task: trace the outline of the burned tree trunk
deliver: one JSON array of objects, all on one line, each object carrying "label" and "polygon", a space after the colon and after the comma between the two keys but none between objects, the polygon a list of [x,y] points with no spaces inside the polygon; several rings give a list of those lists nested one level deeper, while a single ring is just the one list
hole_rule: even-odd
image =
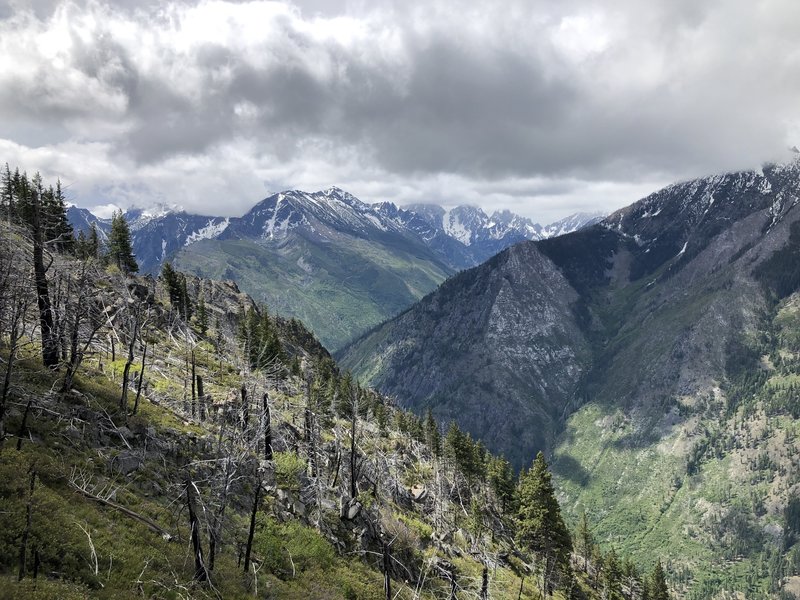
[{"label": "burned tree trunk", "polygon": [[44,263],[44,248],[43,229],[41,221],[41,201],[39,190],[32,190],[32,201],[31,221],[33,244],[33,257],[34,277],[41,330],[42,352],[43,365],[50,368],[56,368],[59,362],[58,349],[58,341],[56,337],[53,312],[49,292],[49,287],[47,277],[47,269]]},{"label": "burned tree trunk", "polygon": [[22,443],[27,429],[27,423],[28,417],[33,403],[32,399],[27,402],[26,406],[20,426],[16,447],[16,451],[20,451],[22,447]]},{"label": "burned tree trunk", "polygon": [[134,351],[136,342],[137,342],[139,330],[139,317],[137,313],[134,317],[133,328],[130,341],[128,347],[128,356],[123,370],[122,381],[122,390],[120,400],[120,409],[124,416],[127,412],[129,380],[130,369],[134,359]]},{"label": "burned tree trunk", "polygon": [[195,564],[195,571],[193,577],[195,581],[204,582],[209,579],[204,560],[202,547],[200,537],[200,526],[196,511],[195,490],[195,485],[191,479],[187,476],[186,481],[186,493],[191,533],[191,539]]},{"label": "burned tree trunk", "polygon": [[9,334],[9,348],[6,369],[4,376],[2,392],[0,396],[0,447],[2,446],[6,431],[5,429],[6,409],[11,383],[12,372],[19,347],[19,341],[22,336],[20,326],[27,303],[24,299],[24,295],[18,290],[15,296],[13,304],[13,312],[11,318],[11,330]]},{"label": "burned tree trunk", "polygon": [[264,425],[264,459],[268,461],[273,460],[272,438],[271,425],[271,414],[268,400],[269,400],[268,394],[264,392],[263,399]]},{"label": "burned tree trunk", "polygon": [[249,424],[249,414],[248,395],[246,387],[243,385],[240,390],[241,394],[241,403],[242,401],[241,411],[242,429],[246,430]]},{"label": "burned tree trunk", "polygon": [[200,421],[205,421],[207,412],[206,407],[206,398],[204,393],[204,389],[202,376],[198,374],[195,376],[197,389],[198,399],[198,411]]},{"label": "burned tree trunk", "polygon": [[136,415],[137,412],[142,389],[145,369],[146,359],[148,346],[147,345],[147,341],[145,341],[143,352],[140,372],[137,386],[137,390],[134,403],[133,411],[132,415]]},{"label": "burned tree trunk", "polygon": [[257,479],[252,509],[247,542],[245,552],[243,569],[244,573],[248,572],[255,529],[256,520],[262,485],[261,481]]},{"label": "burned tree trunk", "polygon": [[385,540],[382,543],[383,570],[384,576],[384,588],[386,600],[392,600],[390,570],[390,559],[391,561],[389,546]]},{"label": "burned tree trunk", "polygon": [[195,354],[193,350],[191,353],[191,414],[193,418],[196,416],[196,402],[197,398],[196,385],[196,367]]},{"label": "burned tree trunk", "polygon": [[357,466],[356,441],[358,417],[358,390],[354,386],[353,393],[353,398],[351,416],[351,432],[350,455],[350,492],[351,498],[357,497]]},{"label": "burned tree trunk", "polygon": [[482,572],[482,582],[480,596],[480,600],[489,600],[488,591],[488,566],[484,562]]}]

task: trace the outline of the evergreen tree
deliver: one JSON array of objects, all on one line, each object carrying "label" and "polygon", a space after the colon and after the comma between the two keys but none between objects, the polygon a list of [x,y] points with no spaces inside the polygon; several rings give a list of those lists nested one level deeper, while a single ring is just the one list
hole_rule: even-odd
[{"label": "evergreen tree", "polygon": [[97,228],[95,223],[91,223],[90,227],[89,236],[87,242],[87,258],[98,258],[100,253],[100,243]]},{"label": "evergreen tree", "polygon": [[8,163],[6,163],[2,178],[2,196],[0,199],[0,204],[3,207],[4,215],[9,223],[14,219],[14,188],[12,175]]},{"label": "evergreen tree", "polygon": [[438,425],[433,417],[431,409],[428,407],[425,418],[425,426],[424,424],[426,442],[434,456],[438,458],[441,453],[441,437]]},{"label": "evergreen tree", "polygon": [[168,293],[171,305],[185,321],[191,317],[191,300],[188,294],[185,275],[175,270],[169,262],[165,262],[162,266],[161,276],[163,280]]},{"label": "evergreen tree", "polygon": [[580,546],[580,551],[584,559],[583,564],[584,564],[583,568],[584,572],[588,572],[588,562],[591,555],[594,542],[585,510],[582,510],[576,533],[578,542]]},{"label": "evergreen tree", "polygon": [[622,592],[622,576],[621,567],[615,551],[613,548],[608,553],[605,558],[604,583],[604,592],[603,597],[609,600],[624,600]]},{"label": "evergreen tree", "polygon": [[58,180],[56,188],[50,187],[43,193],[42,208],[42,220],[43,230],[46,242],[50,244],[60,253],[73,252],[75,239],[73,228],[68,219],[66,203],[61,186],[60,180]]},{"label": "evergreen tree", "polygon": [[138,265],[134,256],[132,246],[130,230],[121,210],[117,210],[112,216],[111,228],[108,240],[108,259],[111,264],[115,264],[119,269],[125,273],[134,273],[138,271]]},{"label": "evergreen tree", "polygon": [[650,600],[669,600],[669,589],[667,586],[667,579],[664,573],[664,568],[659,560],[653,568],[653,572],[650,577],[650,588],[648,596],[649,596]]},{"label": "evergreen tree", "polygon": [[516,483],[513,470],[508,460],[501,456],[489,458],[487,467],[487,471],[489,483],[500,505],[501,510],[504,514],[515,509],[515,502]]},{"label": "evergreen tree", "polygon": [[649,589],[649,596],[650,600],[669,600],[670,597],[662,564],[659,560],[654,567],[651,577]]},{"label": "evergreen tree", "polygon": [[551,594],[559,581],[565,582],[569,579],[570,569],[569,560],[572,544],[569,533],[563,520],[549,471],[543,453],[539,451],[530,469],[521,473],[518,488],[517,536],[519,542],[540,557],[544,570],[543,577],[545,594]]}]

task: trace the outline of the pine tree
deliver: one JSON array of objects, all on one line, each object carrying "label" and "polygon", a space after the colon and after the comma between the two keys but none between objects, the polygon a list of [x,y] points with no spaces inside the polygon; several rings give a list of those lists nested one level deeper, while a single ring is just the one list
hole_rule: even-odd
[{"label": "pine tree", "polygon": [[73,228],[68,219],[66,203],[59,178],[55,189],[51,186],[43,193],[42,210],[42,216],[45,239],[47,243],[52,245],[58,253],[73,252],[75,239]]},{"label": "pine tree", "polygon": [[113,212],[111,227],[108,240],[108,259],[110,263],[116,265],[119,269],[125,273],[134,273],[138,271],[138,265],[134,256],[132,246],[130,230],[121,210]]},{"label": "pine tree", "polygon": [[508,460],[501,456],[490,458],[487,468],[489,482],[504,514],[515,509],[515,501],[516,483],[513,470]]},{"label": "pine tree", "polygon": [[669,600],[670,597],[662,564],[659,560],[654,567],[651,577],[649,589],[649,596],[650,600]]},{"label": "pine tree", "polygon": [[2,178],[2,197],[0,201],[4,211],[6,219],[9,223],[14,219],[14,188],[12,175],[8,163],[6,163]]},{"label": "pine tree", "polygon": [[591,555],[594,542],[585,510],[582,510],[576,534],[580,547],[580,551],[583,556],[584,572],[588,572],[588,562]]},{"label": "pine tree", "polygon": [[549,471],[543,453],[539,452],[530,469],[521,473],[518,488],[517,536],[520,543],[541,558],[544,569],[543,577],[545,594],[551,594],[557,583],[568,580],[570,568],[569,561],[572,544],[569,533],[563,520]]},{"label": "pine tree", "polygon": [[91,223],[90,228],[89,235],[86,248],[87,250],[87,258],[98,258],[100,253],[100,243],[97,228],[95,223]]},{"label": "pine tree", "polygon": [[433,417],[431,409],[428,408],[425,419],[425,426],[424,424],[426,442],[434,456],[438,458],[441,453],[441,437],[438,425]]},{"label": "pine tree", "polygon": [[605,558],[604,583],[604,597],[608,600],[625,600],[622,594],[621,569],[616,553],[613,548],[608,553]]}]

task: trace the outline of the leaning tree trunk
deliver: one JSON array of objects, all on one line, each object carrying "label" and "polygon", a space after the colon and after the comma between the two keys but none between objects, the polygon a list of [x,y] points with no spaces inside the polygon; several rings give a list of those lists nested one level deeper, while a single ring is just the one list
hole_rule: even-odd
[{"label": "leaning tree trunk", "polygon": [[191,532],[191,539],[195,564],[195,571],[193,577],[195,581],[204,582],[209,579],[205,564],[200,537],[200,526],[196,511],[196,504],[194,492],[194,483],[188,476],[186,479],[186,487],[187,505],[189,516]]},{"label": "leaning tree trunk", "polygon": [[147,351],[148,347],[147,345],[147,341],[145,341],[143,352],[140,372],[138,381],[137,386],[137,390],[135,398],[134,403],[132,414],[135,415],[137,414],[140,399],[142,390],[146,361]]}]

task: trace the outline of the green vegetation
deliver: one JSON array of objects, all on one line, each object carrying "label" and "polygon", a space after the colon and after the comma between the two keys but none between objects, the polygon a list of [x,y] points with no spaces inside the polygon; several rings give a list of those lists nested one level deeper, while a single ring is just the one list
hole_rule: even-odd
[{"label": "green vegetation", "polygon": [[181,270],[214,279],[233,279],[241,285],[242,289],[268,305],[276,314],[299,319],[311,328],[326,347],[332,351],[341,347],[352,338],[355,332],[362,332],[403,310],[434,288],[451,273],[447,268],[426,257],[419,257],[397,248],[390,251],[376,242],[348,238],[321,245],[311,240],[297,239],[288,244],[273,247],[268,241],[259,245],[247,240],[202,240],[184,249],[175,257],[174,266]]}]

